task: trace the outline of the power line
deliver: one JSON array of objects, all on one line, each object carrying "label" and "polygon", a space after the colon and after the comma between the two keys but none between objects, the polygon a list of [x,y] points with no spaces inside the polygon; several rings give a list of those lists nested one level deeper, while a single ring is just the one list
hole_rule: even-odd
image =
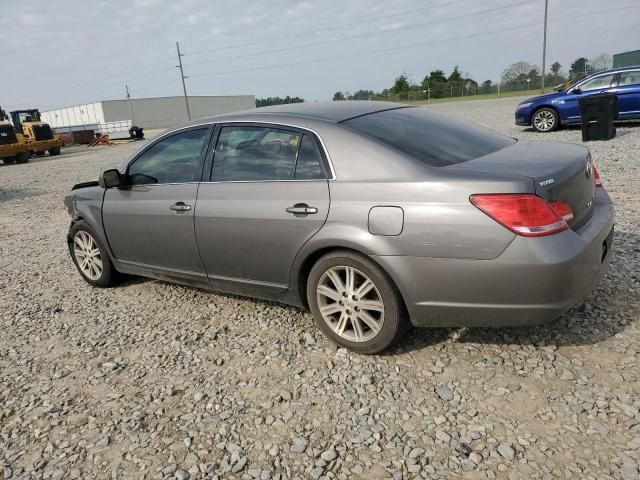
[{"label": "power line", "polygon": [[184,64],[189,66],[241,58],[247,58],[267,54],[276,53],[336,43],[344,41],[400,31],[448,21],[461,19],[486,13],[490,13],[520,6],[533,4],[536,0],[527,0],[512,5],[497,7],[485,10],[463,14],[451,17],[413,24],[370,32],[342,37],[323,41],[292,46],[246,54],[219,58],[188,63]]},{"label": "power line", "polygon": [[[156,63],[150,64],[131,70],[125,71],[100,78],[99,80],[95,80],[90,82],[86,82],[57,89],[39,93],[27,99],[25,98],[27,102],[31,101],[35,98],[36,99],[60,92],[77,89],[85,86],[92,85],[103,82],[103,81],[144,70],[153,67],[157,67],[159,63],[164,63],[172,59],[165,57],[162,58],[164,59],[156,61]],[[11,106],[16,106],[21,103],[25,103],[25,100],[21,101],[18,101]],[[129,80],[142,77],[133,77],[124,80]],[[122,84],[121,80],[118,84]],[[104,85],[105,87],[109,85]]]},{"label": "power line", "polygon": [[[324,62],[335,60],[351,58],[376,54],[380,54],[422,46],[472,38],[541,25],[541,21],[535,23],[525,24],[512,27],[497,29],[490,31],[448,38],[402,45],[402,46],[379,49],[360,52],[344,55],[327,57],[280,64],[274,64],[258,67],[253,67],[208,73],[204,73],[192,75],[191,77],[212,76],[263,70]],[[550,20],[549,23],[561,22],[594,15],[603,14],[640,7],[640,5],[631,5],[612,9],[608,9],[576,15]],[[144,86],[137,91],[142,91],[175,82],[172,80],[155,84]],[[94,89],[89,91],[99,91],[112,85],[117,85],[121,86],[123,82],[117,82]],[[171,69],[172,67],[162,69],[133,78],[142,78],[152,74]],[[56,100],[74,95],[74,94],[56,98]]]},{"label": "power line", "polygon": [[[229,70],[220,72],[204,73],[192,75],[191,77],[210,76],[214,76],[252,71],[267,70],[267,69],[301,65],[340,59],[345,59],[377,54],[385,53],[417,47],[442,43],[457,40],[469,39],[487,35],[537,26],[541,25],[542,21],[526,24],[467,35],[410,44],[406,44],[401,46],[365,51],[351,54],[334,56],[288,63],[278,64],[274,64],[258,67],[252,67],[241,69]],[[599,14],[640,7],[640,5],[633,5],[614,9],[610,9],[593,12],[556,19],[548,21],[550,23],[559,22]]]},{"label": "power line", "polygon": [[437,8],[445,6],[449,6],[465,2],[470,0],[453,0],[455,1],[446,2],[416,9],[400,12],[393,14],[380,16],[358,21],[330,26],[298,33],[281,36],[267,37],[254,41],[213,48],[194,51],[187,55],[197,55],[214,51],[219,51],[255,45],[261,45],[265,42],[311,35],[316,33],[369,23],[379,20],[383,20],[418,12]]}]

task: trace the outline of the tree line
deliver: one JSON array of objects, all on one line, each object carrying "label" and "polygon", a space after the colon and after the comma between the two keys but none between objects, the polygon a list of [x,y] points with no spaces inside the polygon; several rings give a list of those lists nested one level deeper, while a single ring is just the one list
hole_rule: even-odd
[{"label": "tree line", "polygon": [[[542,82],[541,69],[536,65],[523,60],[512,64],[503,70],[498,84],[489,79],[479,83],[467,73],[462,73],[459,66],[455,66],[448,76],[442,69],[435,69],[424,75],[419,82],[414,81],[412,75],[404,71],[394,78],[393,84],[389,87],[377,92],[365,89],[361,89],[351,93],[347,91],[337,91],[333,96],[333,101],[350,100],[394,100],[427,99],[466,96],[504,92],[540,89]],[[594,72],[611,68],[613,58],[607,52],[592,58],[580,57],[570,64],[569,70],[565,72],[562,65],[557,61],[553,62],[545,76],[545,86],[549,88],[562,85],[568,82],[574,82]],[[283,104],[304,102],[304,98],[287,96],[283,97],[256,98],[256,107]]]}]

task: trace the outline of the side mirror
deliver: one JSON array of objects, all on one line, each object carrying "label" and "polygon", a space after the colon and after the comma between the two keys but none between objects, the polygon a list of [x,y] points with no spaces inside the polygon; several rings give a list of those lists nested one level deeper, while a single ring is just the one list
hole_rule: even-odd
[{"label": "side mirror", "polygon": [[108,189],[109,188],[117,187],[121,185],[121,176],[119,170],[115,169],[110,169],[105,171],[100,175],[99,180],[99,185],[104,188]]},{"label": "side mirror", "polygon": [[572,89],[570,93],[578,95],[582,93],[581,89],[579,88],[575,88],[573,89]]}]

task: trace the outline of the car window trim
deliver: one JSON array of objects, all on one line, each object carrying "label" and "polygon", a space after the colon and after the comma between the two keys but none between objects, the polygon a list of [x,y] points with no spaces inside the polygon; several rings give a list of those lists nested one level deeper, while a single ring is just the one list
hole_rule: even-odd
[{"label": "car window trim", "polygon": [[[212,141],[213,147],[210,154],[206,157],[208,161],[210,156],[209,174],[203,176],[201,183],[254,183],[277,182],[321,182],[332,181],[336,179],[334,168],[325,145],[321,137],[315,130],[297,125],[289,124],[281,122],[257,121],[235,120],[225,120],[217,123]],[[310,135],[319,147],[322,162],[321,165],[325,178],[319,179],[297,179],[293,178],[289,179],[243,180],[213,180],[213,166],[215,159],[215,153],[218,145],[221,129],[226,126],[241,126],[271,128],[278,128],[293,131],[300,133],[300,144],[302,139],[302,135],[306,133]]]},{"label": "car window trim", "polygon": [[[151,148],[160,142],[170,137],[194,130],[207,130],[204,140],[204,147],[201,153],[197,169],[200,169],[200,174],[195,176],[200,178],[187,182],[171,182],[142,184],[146,187],[161,186],[172,185],[170,186],[181,185],[198,184],[203,180],[204,168],[211,145],[212,136],[215,125],[209,122],[200,124],[187,126],[172,130],[161,135],[155,138],[135,155],[126,165],[125,169],[122,173],[127,176],[130,168],[135,162]],[[123,187],[129,189],[137,185],[127,185]]]}]

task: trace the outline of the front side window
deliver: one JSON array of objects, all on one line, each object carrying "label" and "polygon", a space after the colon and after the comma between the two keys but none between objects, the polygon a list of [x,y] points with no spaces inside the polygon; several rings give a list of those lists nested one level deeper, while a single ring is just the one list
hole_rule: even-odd
[{"label": "front side window", "polygon": [[182,183],[198,181],[200,176],[201,168],[201,160],[207,135],[208,128],[191,130],[173,135],[157,142],[138,157],[130,166],[127,173],[127,181],[128,185],[151,184]]},{"label": "front side window", "polygon": [[342,122],[344,126],[364,135],[374,139],[419,161],[430,166],[439,167],[460,163],[492,153],[515,143],[514,139],[483,128],[454,119],[444,114],[418,107],[408,107],[382,111],[353,118]]},{"label": "front side window", "polygon": [[214,159],[212,177],[214,181],[253,181],[276,180],[290,180],[294,178],[296,160],[302,135],[298,132],[279,128],[251,126],[222,127],[216,149]]},{"label": "front side window", "polygon": [[578,87],[581,91],[588,91],[598,89],[605,89],[610,87],[613,78],[613,74],[608,74],[587,80]]},{"label": "front side window", "polygon": [[631,71],[627,72],[622,72],[620,75],[619,86],[633,85],[640,85],[640,71]]}]

